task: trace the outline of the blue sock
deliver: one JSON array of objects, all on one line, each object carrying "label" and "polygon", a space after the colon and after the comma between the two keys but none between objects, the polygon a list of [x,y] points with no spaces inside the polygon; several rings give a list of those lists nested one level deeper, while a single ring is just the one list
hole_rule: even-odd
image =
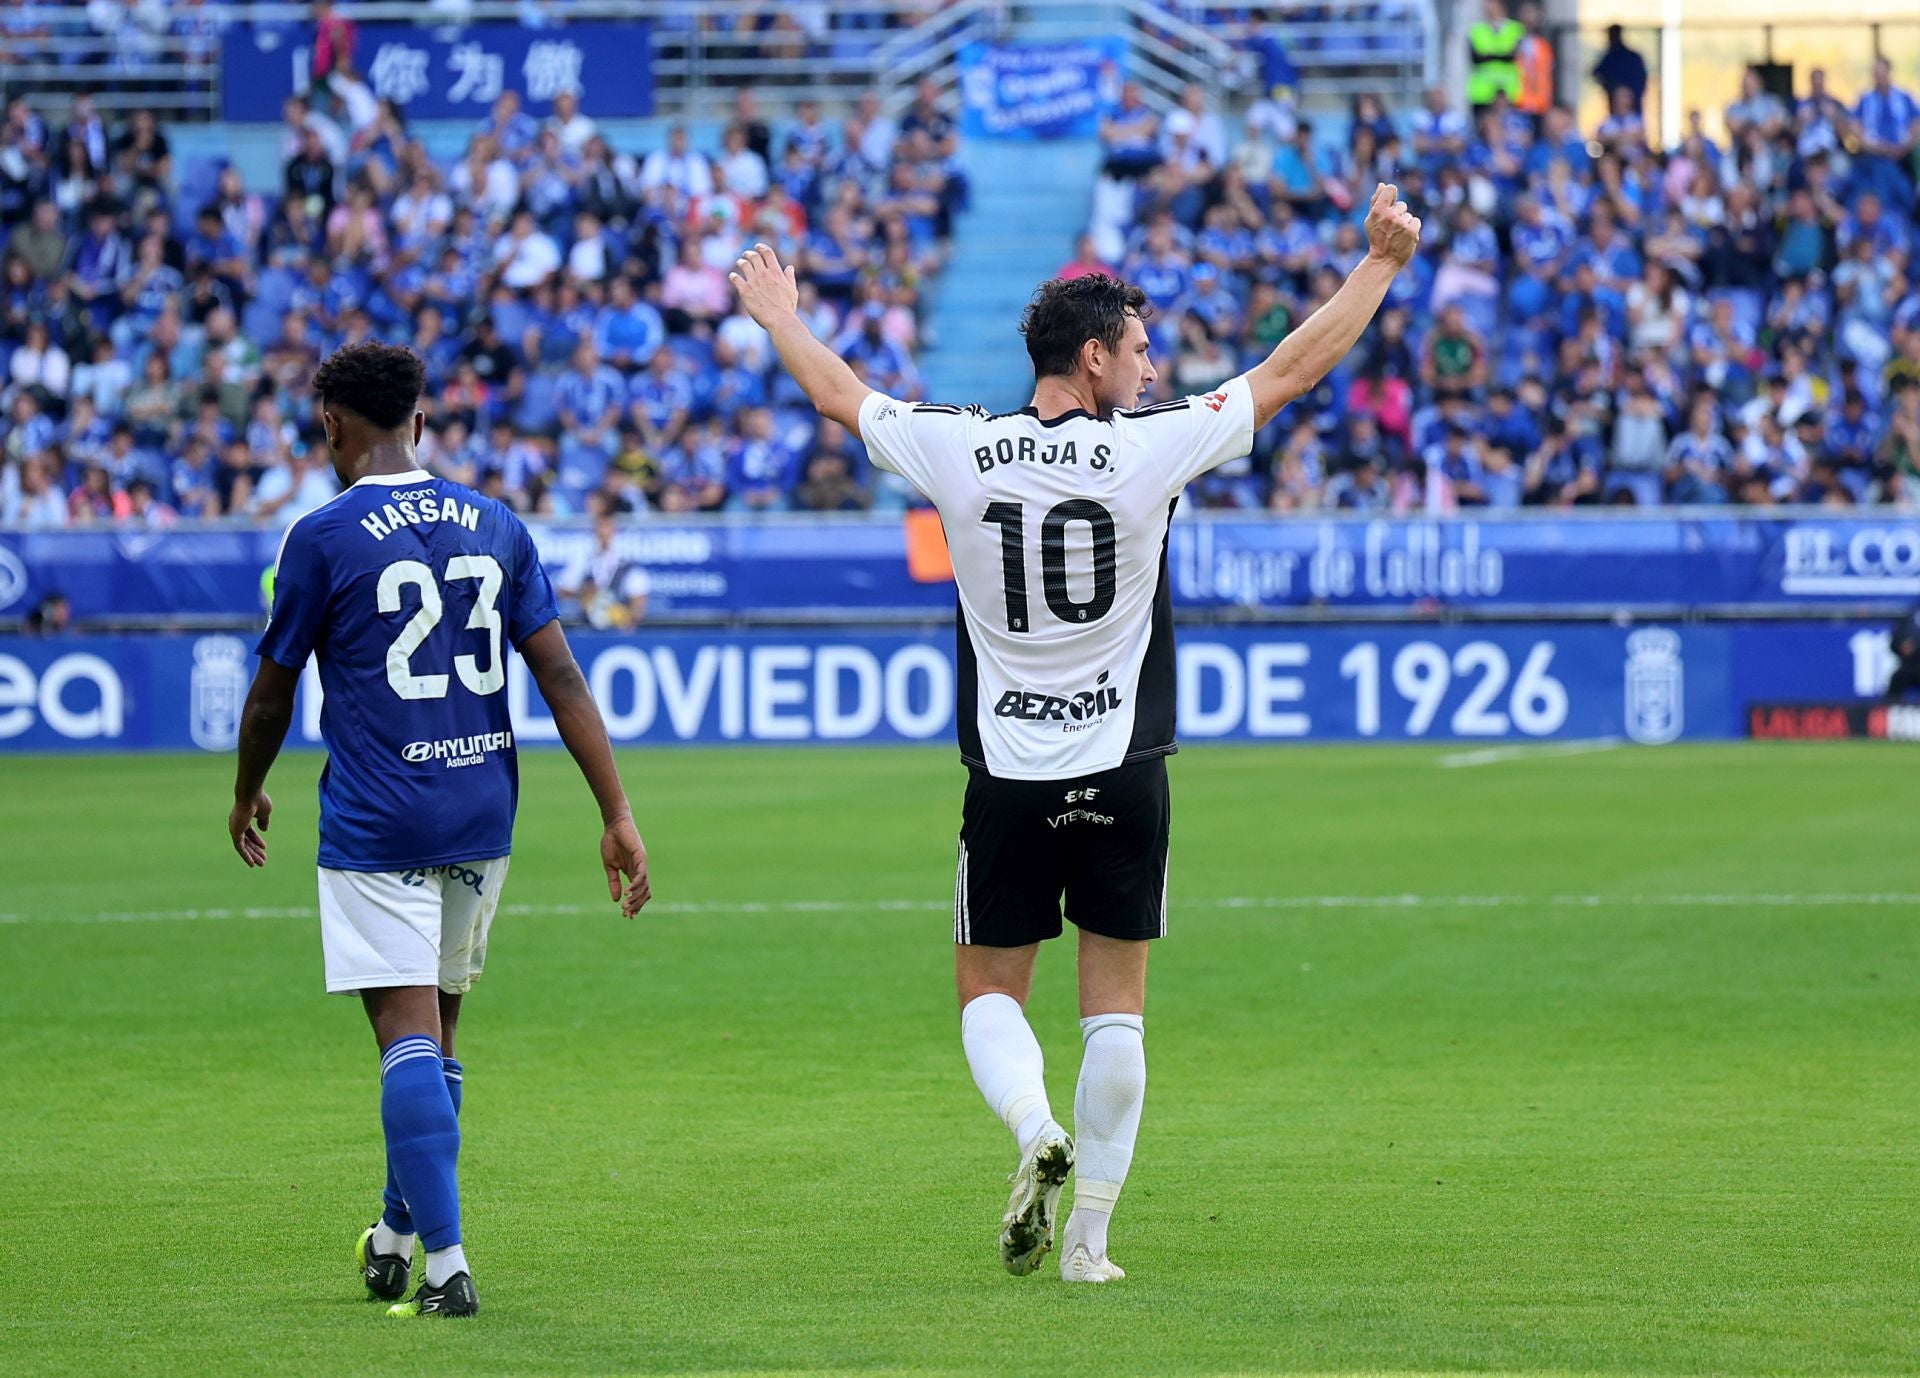
[{"label": "blue sock", "polygon": [[383,1053],[381,1110],[391,1174],[425,1248],[430,1251],[451,1247],[462,1242],[456,1168],[460,1141],[458,1122],[437,1042],[423,1034],[396,1039]]},{"label": "blue sock", "polygon": [[387,1179],[383,1194],[384,1206],[381,1219],[395,1234],[410,1235],[416,1232],[412,1217],[407,1207],[396,1178],[390,1155],[387,1166]]},{"label": "blue sock", "polygon": [[[413,1221],[389,1160],[384,1197],[383,1220],[394,1233],[405,1235],[416,1233]],[[462,1098],[463,1066],[454,1058],[443,1058],[443,1068],[448,1090],[456,1117],[460,1114]]]}]

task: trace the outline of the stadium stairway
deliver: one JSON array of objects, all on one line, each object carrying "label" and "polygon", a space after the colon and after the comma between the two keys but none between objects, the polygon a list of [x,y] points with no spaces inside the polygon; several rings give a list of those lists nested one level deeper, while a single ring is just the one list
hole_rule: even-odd
[{"label": "stadium stairway", "polygon": [[977,403],[997,412],[1023,406],[1031,394],[1031,369],[1015,325],[1035,286],[1072,258],[1074,242],[1087,225],[1099,155],[1098,139],[1050,141],[970,139],[966,151],[972,205],[956,226],[953,257],[938,283],[931,319],[936,346],[922,356],[929,400],[959,405]]}]

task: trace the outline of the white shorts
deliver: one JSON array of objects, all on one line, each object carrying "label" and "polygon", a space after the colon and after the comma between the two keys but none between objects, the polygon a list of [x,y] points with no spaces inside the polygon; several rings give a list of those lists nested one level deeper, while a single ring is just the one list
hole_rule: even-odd
[{"label": "white shorts", "polygon": [[391,872],[358,872],[319,868],[319,905],[327,992],[350,993],[362,989],[434,985],[447,994],[466,993],[483,968],[489,932],[509,865],[508,856],[493,859]]}]

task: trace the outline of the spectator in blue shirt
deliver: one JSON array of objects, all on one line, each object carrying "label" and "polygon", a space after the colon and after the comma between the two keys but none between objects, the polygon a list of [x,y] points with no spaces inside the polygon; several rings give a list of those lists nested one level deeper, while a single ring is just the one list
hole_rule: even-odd
[{"label": "spectator in blue shirt", "polygon": [[1882,56],[1873,63],[1873,87],[1862,96],[1855,109],[1861,152],[1855,164],[1855,174],[1862,186],[1877,193],[1883,202],[1901,216],[1911,214],[1915,205],[1911,159],[1920,131],[1920,106],[1911,94],[1891,84],[1891,64]]},{"label": "spectator in blue shirt", "polygon": [[682,443],[662,453],[662,510],[672,513],[721,510],[726,503],[729,466],[729,441],[723,424],[717,418],[685,433]]},{"label": "spectator in blue shirt", "polygon": [[1726,481],[1734,465],[1734,448],[1720,431],[1718,413],[1712,394],[1697,394],[1690,406],[1688,429],[1673,438],[1668,447],[1666,458],[1666,480],[1671,500],[1686,505],[1722,503],[1727,500]]},{"label": "spectator in blue shirt", "polygon": [[655,352],[646,370],[632,381],[628,394],[631,419],[645,449],[659,455],[678,443],[689,421],[693,399],[691,386],[671,350],[661,349]]},{"label": "spectator in blue shirt", "polygon": [[1411,123],[1413,151],[1420,166],[1431,176],[1438,176],[1442,169],[1457,163],[1466,153],[1469,132],[1465,116],[1452,105],[1444,88],[1434,85],[1423,93],[1421,108],[1414,113]]},{"label": "spectator in blue shirt", "polygon": [[87,229],[75,249],[71,269],[76,297],[91,310],[93,325],[103,329],[117,312],[117,296],[122,276],[131,268],[132,256],[126,241],[118,232],[112,207],[101,204],[89,209]]},{"label": "spectator in blue shirt", "polygon": [[1607,29],[1607,47],[1592,70],[1592,76],[1606,95],[1610,109],[1615,108],[1616,94],[1623,91],[1630,96],[1632,109],[1636,112],[1642,111],[1648,78],[1647,68],[1644,58],[1624,42],[1622,26],[1614,24]]},{"label": "spectator in blue shirt", "polygon": [[1551,165],[1557,162],[1566,164],[1568,171],[1576,178],[1584,178],[1589,174],[1591,158],[1585,137],[1580,133],[1572,113],[1564,107],[1556,105],[1547,110],[1540,134],[1527,152],[1527,170],[1530,176],[1544,176]]},{"label": "spectator in blue shirt", "polygon": [[1846,159],[1843,137],[1849,127],[1850,115],[1844,103],[1828,91],[1825,70],[1817,67],[1809,72],[1809,94],[1795,103],[1794,120],[1796,154],[1804,160],[1818,156]]},{"label": "spectator in blue shirt", "polygon": [[833,350],[851,364],[861,365],[872,387],[896,397],[907,397],[917,392],[917,373],[905,350],[883,334],[884,306],[870,302],[832,343]]},{"label": "spectator in blue shirt", "polygon": [[123,351],[131,351],[135,343],[148,334],[170,301],[176,298],[185,284],[181,273],[164,262],[165,244],[158,236],[142,240],[136,261],[128,265],[117,288],[125,312],[115,324],[115,341]]},{"label": "spectator in blue shirt", "polygon": [[791,506],[791,490],[797,478],[798,455],[775,436],[773,413],[763,406],[748,408],[740,414],[740,434],[729,447],[727,508],[735,511],[783,511]]},{"label": "spectator in blue shirt", "polygon": [[1757,129],[1767,138],[1773,138],[1787,126],[1788,110],[1779,97],[1766,90],[1760,72],[1750,65],[1742,75],[1741,98],[1729,106],[1725,114],[1725,122],[1730,137],[1737,142],[1751,129]]},{"label": "spectator in blue shirt", "polygon": [[1316,150],[1313,140],[1313,127],[1309,121],[1301,120],[1297,126],[1293,140],[1281,146],[1276,155],[1272,185],[1276,199],[1283,198],[1303,213],[1317,214],[1326,203],[1326,180],[1329,172],[1324,155]]},{"label": "spectator in blue shirt", "polygon": [[1136,179],[1153,170],[1162,161],[1159,146],[1159,117],[1143,100],[1137,83],[1127,82],[1122,85],[1119,102],[1101,121],[1100,134],[1104,158],[1102,171],[1106,176],[1118,179]]},{"label": "spectator in blue shirt", "polygon": [[1868,411],[1866,397],[1856,389],[1847,389],[1839,407],[1828,414],[1825,425],[1825,449],[1827,457],[1837,468],[1840,481],[1857,501],[1864,499],[1880,440],[1880,428]]},{"label": "spectator in blue shirt", "polygon": [[1907,260],[1909,248],[1908,231],[1894,218],[1886,215],[1880,196],[1871,189],[1861,192],[1855,200],[1853,212],[1836,227],[1835,236],[1836,248],[1845,255],[1857,240],[1864,239],[1870,243],[1876,256],[1903,263]]},{"label": "spectator in blue shirt", "polygon": [[625,373],[647,366],[665,342],[666,332],[660,313],[650,303],[640,300],[633,281],[623,274],[614,278],[609,289],[609,302],[597,312],[593,330],[596,349],[609,364]]},{"label": "spectator in blue shirt", "polygon": [[600,362],[591,340],[582,340],[574,351],[571,369],[558,380],[558,412],[563,428],[559,456],[559,480],[563,488],[580,496],[598,484],[613,454],[618,437],[618,423],[628,387],[617,371]]},{"label": "spectator in blue shirt", "polygon": [[502,91],[494,103],[490,116],[477,127],[476,134],[493,137],[501,154],[518,166],[524,166],[532,157],[541,131],[539,122],[522,110],[520,94],[509,87]]},{"label": "spectator in blue shirt", "polygon": [[1334,475],[1328,482],[1325,492],[1325,504],[1339,510],[1386,514],[1392,506],[1392,489],[1372,455],[1361,455],[1356,457],[1350,467]]}]

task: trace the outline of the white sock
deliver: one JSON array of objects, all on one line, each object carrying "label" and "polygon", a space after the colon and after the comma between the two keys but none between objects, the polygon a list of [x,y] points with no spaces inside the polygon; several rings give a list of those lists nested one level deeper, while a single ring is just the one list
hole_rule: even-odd
[{"label": "white sock", "polygon": [[1142,1015],[1102,1014],[1081,1019],[1085,1050],[1075,1098],[1076,1179],[1073,1209],[1066,1228],[1066,1248],[1084,1242],[1095,1259],[1106,1257],[1109,1220],[1130,1167],[1140,1122],[1146,1078]]},{"label": "white sock", "polygon": [[444,1249],[429,1251],[426,1256],[428,1285],[436,1287],[442,1286],[452,1277],[460,1273],[470,1271],[462,1246],[457,1244]]},{"label": "white sock", "polygon": [[376,1222],[369,1247],[371,1253],[383,1255],[396,1255],[411,1260],[416,1237],[413,1233],[402,1234],[391,1229],[382,1218]]},{"label": "white sock", "polygon": [[1045,1089],[1043,1053],[1018,1003],[1005,994],[991,993],[970,1001],[962,1011],[963,1048],[978,1088],[990,1106],[1018,1139],[1023,1158],[1049,1127],[1054,1125]]}]

